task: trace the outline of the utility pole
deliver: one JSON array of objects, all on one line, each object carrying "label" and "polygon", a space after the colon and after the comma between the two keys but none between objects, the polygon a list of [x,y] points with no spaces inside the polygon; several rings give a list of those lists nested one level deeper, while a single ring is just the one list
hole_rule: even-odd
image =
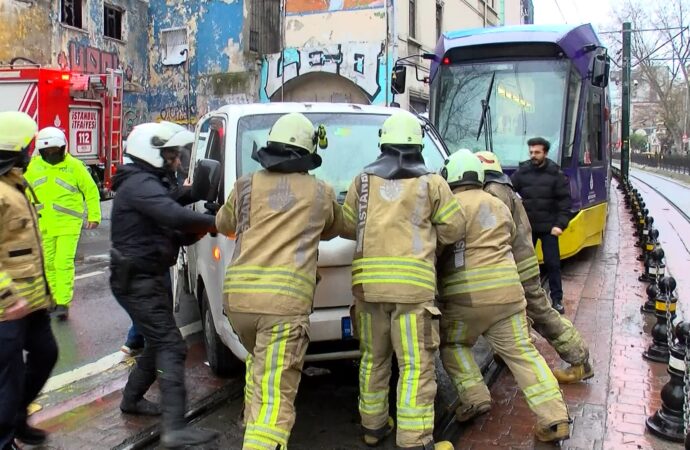
[{"label": "utility pole", "polygon": [[621,124],[621,173],[624,180],[628,180],[630,160],[630,144],[629,140],[630,130],[630,105],[631,83],[631,22],[624,22],[622,29],[623,50],[622,60],[622,101]]}]

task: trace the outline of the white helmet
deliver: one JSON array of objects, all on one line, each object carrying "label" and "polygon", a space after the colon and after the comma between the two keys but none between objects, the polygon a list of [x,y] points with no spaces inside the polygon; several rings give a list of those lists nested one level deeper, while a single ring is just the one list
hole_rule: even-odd
[{"label": "white helmet", "polygon": [[56,147],[61,148],[67,146],[67,140],[63,131],[55,127],[46,127],[39,131],[36,138],[35,145],[36,150],[41,150],[47,148]]},{"label": "white helmet", "polygon": [[127,154],[147,163],[156,168],[164,168],[165,161],[160,152],[165,149],[174,149],[186,143],[184,137],[190,132],[185,128],[175,123],[163,121],[159,123],[145,123],[135,126],[127,139]]}]

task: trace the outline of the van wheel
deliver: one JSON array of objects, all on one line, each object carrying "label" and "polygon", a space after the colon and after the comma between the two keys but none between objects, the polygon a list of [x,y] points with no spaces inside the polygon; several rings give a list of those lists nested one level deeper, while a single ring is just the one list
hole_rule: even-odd
[{"label": "van wheel", "polygon": [[244,367],[244,363],[237,358],[222,342],[216,331],[206,291],[204,290],[202,297],[202,314],[204,343],[209,364],[214,374],[220,377],[228,377],[239,374]]}]

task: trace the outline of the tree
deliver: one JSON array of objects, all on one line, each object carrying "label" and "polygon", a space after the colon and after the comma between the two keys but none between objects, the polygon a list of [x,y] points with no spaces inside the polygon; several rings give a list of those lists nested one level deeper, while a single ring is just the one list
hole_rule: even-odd
[{"label": "tree", "polygon": [[[649,85],[658,100],[661,119],[674,148],[682,149],[682,135],[690,127],[687,98],[690,91],[690,32],[688,28],[690,16],[690,4],[685,0],[669,0],[665,2],[646,2],[639,0],[622,0],[618,8],[617,24],[620,29],[623,22],[632,22],[632,58],[633,70],[639,71]],[[621,54],[622,36],[611,35],[611,47],[618,49],[617,55]]]},{"label": "tree", "polygon": [[642,151],[647,151],[647,144],[648,140],[646,135],[634,133],[630,137],[630,145],[633,150]]}]

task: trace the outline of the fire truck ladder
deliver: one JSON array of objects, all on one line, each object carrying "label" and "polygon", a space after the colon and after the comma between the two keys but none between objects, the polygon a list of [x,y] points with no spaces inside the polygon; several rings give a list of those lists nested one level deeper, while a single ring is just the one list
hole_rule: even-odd
[{"label": "fire truck ladder", "polygon": [[106,151],[106,157],[104,171],[104,186],[108,192],[111,186],[113,173],[113,162],[121,162],[122,154],[122,119],[123,117],[122,106],[124,87],[123,70],[107,69],[107,85],[106,106],[108,117],[108,151]]}]

